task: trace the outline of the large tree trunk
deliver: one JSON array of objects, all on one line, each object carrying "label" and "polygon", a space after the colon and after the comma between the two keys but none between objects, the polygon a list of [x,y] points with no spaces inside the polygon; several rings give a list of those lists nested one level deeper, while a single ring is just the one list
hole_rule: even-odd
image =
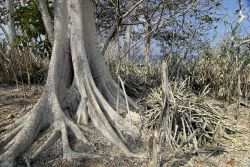
[{"label": "large tree trunk", "polygon": [[[87,142],[89,142],[78,126],[83,126],[88,123],[88,118],[90,118],[94,125],[109,139],[118,146],[128,155],[133,156],[137,156],[129,151],[126,145],[126,141],[125,134],[130,135],[136,138],[139,134],[137,128],[130,124],[113,109],[116,108],[116,95],[120,94],[119,100],[120,102],[119,112],[127,112],[125,97],[123,95],[120,90],[110,75],[99,50],[97,46],[97,35],[95,29],[93,9],[91,0],[73,0],[69,1],[59,0],[55,0],[55,29],[53,49],[48,76],[44,91],[40,99],[31,112],[26,115],[15,123],[16,128],[12,131],[4,136],[0,144],[0,147],[4,146],[4,152],[0,157],[0,166],[14,166],[16,158],[29,148],[41,131],[49,127],[53,127],[54,131],[45,143],[35,152],[31,158],[34,161],[42,152],[53,144],[61,137],[62,139],[63,157],[67,159],[80,158],[96,158],[100,156],[86,153],[79,153],[75,152],[70,148],[67,129],[71,129],[74,133],[77,139]],[[131,111],[137,109],[137,107],[130,98],[128,100]],[[77,122],[73,119],[77,115]]]}]

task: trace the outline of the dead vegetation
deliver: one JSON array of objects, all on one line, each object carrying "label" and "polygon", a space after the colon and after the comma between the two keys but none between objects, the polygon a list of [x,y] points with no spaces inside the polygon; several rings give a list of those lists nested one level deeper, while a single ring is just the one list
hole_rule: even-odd
[{"label": "dead vegetation", "polygon": [[26,48],[23,50],[18,50],[14,48],[8,51],[8,53],[7,54],[7,49],[4,43],[0,43],[0,84],[16,84],[16,86],[24,84],[43,84],[45,81],[47,73],[48,67],[48,59],[46,58],[42,58],[33,54],[31,50],[32,49]]},{"label": "dead vegetation", "polygon": [[213,53],[207,52],[191,61],[192,62],[188,62],[187,67],[189,74],[186,74],[191,77],[192,85],[197,89],[201,89],[209,85],[210,91],[215,97],[223,99],[229,99],[232,97],[237,97],[239,92],[239,85],[240,87],[240,93],[243,98],[247,100],[249,92],[250,84],[249,72],[250,73],[249,57],[247,52],[242,55],[229,56],[222,51],[218,51]]},{"label": "dead vegetation", "polygon": [[[187,76],[183,79],[166,81],[164,82],[169,82],[167,88],[164,88],[162,62],[147,65],[138,63],[125,62],[120,67],[120,73],[124,81],[128,95],[137,99],[142,108],[141,109],[141,115],[143,122],[143,126],[152,134],[149,143],[151,142],[152,152],[156,151],[151,160],[154,165],[169,161],[178,155],[183,154],[188,152],[193,154],[197,154],[213,143],[217,143],[217,140],[222,138],[229,139],[228,135],[237,132],[235,126],[230,119],[220,112],[211,104],[206,100],[208,96],[213,95],[216,91],[214,83],[209,84],[209,81],[204,81],[206,76],[212,80],[211,75],[212,72],[216,73],[217,68],[221,70],[221,73],[224,69],[211,67],[211,61],[209,68],[202,71],[209,71],[205,75],[201,72],[197,73],[203,66],[208,65],[204,58],[199,60],[200,65],[194,65],[193,70],[193,76]],[[109,61],[111,69],[115,78],[117,69],[114,62]],[[223,152],[225,148],[218,146],[214,146],[210,152]],[[203,89],[198,91],[193,89],[197,84]],[[219,64],[215,64],[215,62],[221,63],[222,62],[212,58],[214,62],[215,66],[223,65]],[[225,84],[217,85],[221,90]],[[226,77],[226,72],[222,73],[222,77]],[[200,80],[194,79],[200,75]],[[237,86],[230,88],[237,90]],[[166,156],[166,152],[168,152],[169,156]],[[244,76],[247,71],[244,70]],[[218,79],[213,82],[216,82],[221,79]],[[167,101],[163,102],[166,97]],[[242,83],[243,85],[248,83]]]}]

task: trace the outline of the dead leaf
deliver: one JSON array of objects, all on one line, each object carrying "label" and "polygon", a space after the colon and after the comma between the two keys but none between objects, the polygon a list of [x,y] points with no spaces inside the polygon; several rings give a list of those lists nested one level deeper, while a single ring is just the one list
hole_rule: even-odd
[{"label": "dead leaf", "polygon": [[232,166],[230,167],[234,167],[236,163],[235,159],[230,159],[229,162],[228,160],[226,164]]}]

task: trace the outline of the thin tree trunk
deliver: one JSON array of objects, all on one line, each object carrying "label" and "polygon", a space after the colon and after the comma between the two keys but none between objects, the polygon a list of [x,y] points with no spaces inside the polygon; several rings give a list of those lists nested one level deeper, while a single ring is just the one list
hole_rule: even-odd
[{"label": "thin tree trunk", "polygon": [[40,14],[41,12],[43,22],[48,36],[48,38],[51,44],[53,44],[53,31],[52,20],[48,10],[48,7],[46,3],[46,0],[38,0],[39,8]]},{"label": "thin tree trunk", "polygon": [[102,49],[101,54],[104,56],[111,41],[115,35],[117,31],[117,27],[115,24],[113,27],[112,25],[111,31],[109,35],[106,39],[104,43],[104,45]]},{"label": "thin tree trunk", "polygon": [[[131,41],[132,25],[127,25],[125,31],[125,37],[123,49],[123,54],[127,53],[126,58],[127,62],[128,60],[129,59],[131,55],[131,51],[129,51],[130,49]],[[129,7],[130,6],[132,7],[130,7],[132,11],[131,10],[131,14],[128,14],[133,16],[136,13],[137,9],[136,7],[135,9],[133,4],[130,3],[132,2],[128,2]],[[132,19],[130,18],[128,18],[128,24],[131,24],[132,23]]]},{"label": "thin tree trunk", "polygon": [[24,7],[25,6],[25,2],[27,1],[24,0],[20,0],[21,6]]},{"label": "thin tree trunk", "polygon": [[[145,40],[145,44],[144,55],[144,62],[147,64],[149,62],[150,58],[150,53],[151,55],[150,51],[151,37],[151,35],[148,35]],[[150,32],[152,31],[152,27],[150,25],[146,25],[146,35]]]},{"label": "thin tree trunk", "polygon": [[4,27],[0,24],[0,28],[4,34],[6,39],[7,43],[10,44],[10,38],[7,32]]},{"label": "thin tree trunk", "polygon": [[15,34],[16,36],[15,24],[13,16],[14,8],[13,1],[11,0],[6,0],[6,8],[8,12],[8,21],[9,33],[8,37],[9,35],[9,39],[11,46],[14,40]]},{"label": "thin tree trunk", "polygon": [[130,54],[131,51],[129,51],[130,47],[131,40],[131,36],[132,26],[131,25],[127,25],[126,28],[125,33],[125,37],[123,49],[123,54],[127,53],[126,58],[127,62],[129,60]]}]

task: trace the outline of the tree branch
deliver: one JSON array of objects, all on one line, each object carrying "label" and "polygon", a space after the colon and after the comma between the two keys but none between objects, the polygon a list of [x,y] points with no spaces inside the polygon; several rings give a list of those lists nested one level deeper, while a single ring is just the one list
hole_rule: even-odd
[{"label": "tree branch", "polygon": [[122,15],[122,18],[124,18],[128,16],[135,8],[141,4],[144,0],[139,0],[141,1],[137,2],[134,6],[133,5],[129,11]]},{"label": "tree branch", "polygon": [[246,17],[243,13],[242,11],[243,5],[243,4],[242,0],[238,0],[239,4],[239,18],[235,26],[232,31],[231,36],[231,40],[234,40],[236,32],[241,24],[244,20]]},{"label": "tree branch", "polygon": [[111,29],[110,33],[106,40],[105,39],[104,45],[102,49],[101,54],[103,55],[105,54],[108,47],[110,43],[110,42],[115,35],[117,31],[117,26],[118,28],[123,18],[127,17],[138,5],[144,1],[145,0],[141,0],[138,2],[133,6],[132,6],[130,10],[124,14],[119,18],[118,25],[113,25]]},{"label": "tree branch", "polygon": [[158,20],[157,23],[158,25],[151,31],[146,35],[131,46],[129,50],[125,53],[123,54],[121,58],[125,57],[130,51],[131,49],[135,47],[135,46],[146,38],[153,33],[158,29],[163,27],[167,24],[171,23],[173,21],[181,15],[185,13],[190,9],[201,0],[197,0],[196,2],[192,4],[186,9],[182,12],[176,15],[176,16],[169,20],[167,20],[161,24],[160,23]]}]

